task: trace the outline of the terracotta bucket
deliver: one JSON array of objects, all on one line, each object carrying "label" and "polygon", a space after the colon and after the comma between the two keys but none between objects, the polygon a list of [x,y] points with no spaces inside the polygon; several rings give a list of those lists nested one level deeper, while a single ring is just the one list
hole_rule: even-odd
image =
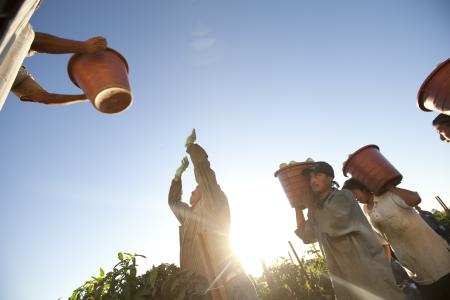
[{"label": "terracotta bucket", "polygon": [[421,110],[426,111],[436,111],[450,116],[450,59],[448,59],[437,66],[425,80],[422,84],[418,92],[417,99],[417,104]]},{"label": "terracotta bucket", "polygon": [[82,89],[87,97],[98,111],[109,114],[121,112],[130,106],[132,102],[132,97],[128,77],[128,65],[124,57],[115,50],[109,48],[104,51],[90,54],[74,54],[71,58],[68,64],[68,74],[73,83]]},{"label": "terracotta bucket", "polygon": [[352,177],[360,182],[372,192],[378,195],[382,194],[387,188],[398,185],[402,179],[402,175],[395,168],[381,153],[378,146],[374,145],[367,145],[350,155],[346,162],[344,162],[343,169],[344,176],[348,176],[349,173]]},{"label": "terracotta bucket", "polygon": [[279,170],[275,172],[274,176],[278,178],[287,197],[290,203],[293,208],[298,208],[302,209],[307,208],[312,201],[312,194],[309,183],[309,178],[301,174],[304,169],[310,168],[315,164],[312,162],[303,162],[290,165]]}]

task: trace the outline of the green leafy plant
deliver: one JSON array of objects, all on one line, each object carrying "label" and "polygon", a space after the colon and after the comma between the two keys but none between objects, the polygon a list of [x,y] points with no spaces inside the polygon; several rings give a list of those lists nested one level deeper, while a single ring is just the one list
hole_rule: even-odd
[{"label": "green leafy plant", "polygon": [[[119,261],[110,272],[106,273],[101,267],[98,276],[94,276],[74,291],[69,300],[174,300],[207,300],[211,299],[209,294],[205,292],[208,286],[205,279],[191,272],[183,271],[174,264],[162,264],[153,267],[142,275],[136,275],[136,258],[146,258],[142,255],[120,252],[118,256]],[[307,252],[314,257],[310,259],[301,258],[299,263],[295,263],[290,259],[281,257],[272,265],[266,268],[262,276],[251,278],[255,285],[260,300],[286,300],[303,299],[307,300],[334,299],[334,293],[331,283],[327,275],[328,271],[325,260],[318,249],[313,244]]]},{"label": "green leafy plant", "polygon": [[100,268],[99,276],[94,276],[74,291],[68,300],[100,300],[104,299],[113,300],[150,300],[154,299],[163,300],[196,300],[207,299],[206,291],[207,287],[207,283],[205,279],[191,272],[181,271],[175,264],[161,264],[156,267],[154,266],[145,273],[137,276],[136,263],[136,257],[146,258],[143,255],[120,252],[118,254],[119,262],[114,266],[112,271],[105,274],[104,270]]},{"label": "green leafy plant", "polygon": [[434,209],[432,209],[432,213],[445,228],[449,233],[450,231],[450,216],[445,213],[445,212]]},{"label": "green leafy plant", "polygon": [[303,299],[333,299],[334,293],[331,283],[327,274],[328,270],[324,259],[320,252],[316,247],[312,246],[308,252],[315,257],[306,261],[303,257],[300,261],[300,264],[294,264],[292,260],[281,257],[271,266],[265,269],[264,273],[261,277],[253,279],[260,299],[265,300],[275,300],[282,299],[286,300]]}]

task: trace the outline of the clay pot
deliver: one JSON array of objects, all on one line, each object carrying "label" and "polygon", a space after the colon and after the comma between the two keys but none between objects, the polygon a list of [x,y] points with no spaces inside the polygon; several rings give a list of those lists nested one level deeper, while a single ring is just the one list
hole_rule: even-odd
[{"label": "clay pot", "polygon": [[287,197],[292,207],[302,209],[307,208],[312,201],[312,194],[309,183],[309,177],[303,175],[302,172],[305,169],[310,168],[315,164],[311,162],[303,162],[290,165],[279,170],[273,175],[278,178]]},{"label": "clay pot", "polygon": [[426,111],[436,111],[450,116],[450,59],[448,59],[437,66],[425,80],[422,84],[418,92],[417,99],[417,104],[421,110]]},{"label": "clay pot", "polygon": [[130,106],[132,102],[132,97],[130,87],[128,80],[128,65],[124,57],[115,50],[109,48],[104,51],[87,54],[74,54],[71,58],[68,64],[68,74],[73,83],[82,89],[96,109],[104,113],[111,114],[121,112]]},{"label": "clay pot", "polygon": [[378,146],[374,145],[367,145],[350,155],[346,162],[344,162],[343,169],[344,176],[348,176],[348,174],[361,183],[372,192],[379,195],[386,191],[387,188],[398,185],[402,181],[402,176],[395,168],[381,153]]}]

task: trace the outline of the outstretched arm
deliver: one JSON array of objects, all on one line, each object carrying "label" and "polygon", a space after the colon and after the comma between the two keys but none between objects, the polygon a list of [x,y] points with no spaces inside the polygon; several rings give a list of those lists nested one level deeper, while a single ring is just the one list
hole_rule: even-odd
[{"label": "outstretched arm", "polygon": [[181,178],[179,177],[175,177],[172,181],[169,193],[168,201],[170,208],[181,224],[183,224],[187,216],[190,212],[191,209],[188,204],[185,203],[181,201],[182,191],[182,185]]},{"label": "outstretched arm", "polygon": [[214,211],[224,219],[220,223],[229,223],[229,208],[227,199],[217,182],[215,172],[211,169],[207,154],[203,148],[197,144],[194,144],[196,137],[195,129],[194,129],[186,142],[187,153],[189,154],[194,168],[194,173],[196,181],[199,186],[202,193],[202,206],[211,212]]},{"label": "outstretched arm", "polygon": [[20,100],[27,102],[34,102],[49,105],[57,106],[61,106],[73,104],[81,102],[86,102],[87,100],[85,94],[72,95],[58,94],[43,92],[20,97]]},{"label": "outstretched arm", "polygon": [[196,144],[190,144],[187,148],[187,152],[190,156],[192,163],[194,167],[195,176],[198,184],[209,184],[213,188],[218,187],[215,174],[213,170],[211,169],[209,159],[208,161],[208,156],[206,152],[200,145]]},{"label": "outstretched arm", "polygon": [[22,66],[18,74],[11,90],[13,93],[23,101],[40,103],[50,105],[66,105],[86,101],[86,97],[84,94],[72,95],[59,94],[49,93],[42,87],[38,84],[27,70]]},{"label": "outstretched arm", "polygon": [[105,50],[107,46],[107,42],[105,38],[100,36],[91,38],[85,41],[79,41],[61,38],[59,37],[44,33],[36,32],[34,40],[31,46],[31,50],[40,53],[56,54],[73,53],[94,53],[100,51]]},{"label": "outstretched arm", "polygon": [[181,178],[182,174],[187,168],[189,164],[187,157],[184,157],[182,161],[181,165],[177,170],[174,178],[172,181],[169,193],[168,202],[171,209],[181,224],[183,224],[187,216],[190,212],[191,208],[185,203],[181,202],[182,192],[182,183]]},{"label": "outstretched arm", "polygon": [[191,134],[187,137],[185,145],[186,147],[186,151],[190,156],[194,167],[194,171],[197,183],[200,185],[208,186],[210,188],[219,188],[216,179],[214,171],[211,169],[207,153],[202,147],[195,143],[196,139],[196,132],[194,128]]}]

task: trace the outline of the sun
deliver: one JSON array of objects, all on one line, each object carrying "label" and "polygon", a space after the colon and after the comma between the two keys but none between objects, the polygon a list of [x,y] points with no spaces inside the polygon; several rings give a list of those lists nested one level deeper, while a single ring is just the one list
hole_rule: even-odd
[{"label": "sun", "polygon": [[234,235],[232,232],[232,244],[233,250],[241,262],[242,265],[246,272],[252,275],[257,276],[261,275],[262,269],[261,260],[267,261],[268,257],[267,252],[264,246],[261,241],[264,237],[260,235],[256,235],[252,232],[237,231]]},{"label": "sun", "polygon": [[[244,190],[237,187],[228,191],[227,194],[230,202],[231,216],[231,242],[234,252],[240,260],[242,265],[246,272],[257,277],[262,274],[262,261],[269,265],[277,258],[281,256],[288,258],[290,252],[292,257],[294,257],[287,241],[291,241],[296,249],[297,253],[301,256],[306,247],[294,233],[296,227],[295,214],[294,209],[290,207],[286,198],[280,187],[274,184],[265,186],[265,192],[260,194],[253,192],[259,190],[256,188],[252,188]],[[257,184],[260,188],[261,183]],[[250,187],[247,183],[246,188]]]}]

